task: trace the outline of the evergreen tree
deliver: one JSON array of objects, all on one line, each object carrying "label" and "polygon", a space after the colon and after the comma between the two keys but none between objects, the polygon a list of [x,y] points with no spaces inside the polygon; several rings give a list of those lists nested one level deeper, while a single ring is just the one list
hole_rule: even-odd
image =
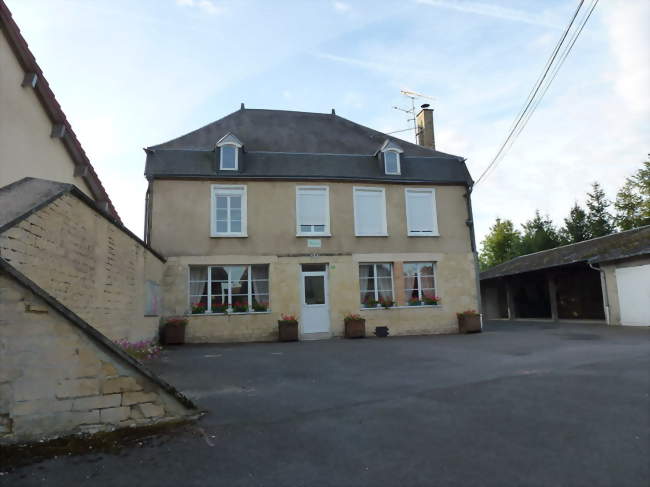
[{"label": "evergreen tree", "polygon": [[512,221],[508,220],[501,221],[498,217],[495,223],[491,228],[489,233],[482,242],[482,250],[479,257],[482,270],[489,268],[501,263],[509,260],[517,256],[521,237],[519,232],[515,230]]},{"label": "evergreen tree", "polygon": [[633,176],[627,178],[623,186],[618,192],[614,205],[616,212],[615,222],[620,230],[627,230],[641,226],[650,225],[650,161],[645,161],[643,167],[636,172]]},{"label": "evergreen tree", "polygon": [[589,233],[591,238],[594,238],[611,234],[615,231],[612,215],[607,211],[611,203],[606,198],[604,191],[598,182],[592,183],[592,192],[587,194],[587,199],[586,204],[588,209],[588,213],[587,217],[589,226]]},{"label": "evergreen tree", "polygon": [[560,236],[563,244],[568,244],[580,242],[591,238],[589,231],[589,226],[587,214],[582,207],[581,208],[576,201],[571,209],[568,217],[564,219],[564,226],[560,231]]},{"label": "evergreen tree", "polygon": [[522,225],[524,231],[521,237],[520,251],[520,255],[532,253],[553,248],[560,245],[561,240],[549,216],[542,217],[537,209],[534,218]]}]

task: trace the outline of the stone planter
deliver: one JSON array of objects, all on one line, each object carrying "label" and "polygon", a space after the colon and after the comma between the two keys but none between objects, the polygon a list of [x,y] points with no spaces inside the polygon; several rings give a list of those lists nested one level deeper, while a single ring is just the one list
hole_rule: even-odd
[{"label": "stone planter", "polygon": [[185,331],[186,325],[182,324],[166,323],[161,327],[160,334],[160,340],[163,345],[177,345],[185,343]]},{"label": "stone planter", "polygon": [[459,333],[476,333],[481,332],[481,319],[480,315],[458,314]]},{"label": "stone planter", "polygon": [[345,321],[345,338],[361,338],[365,337],[365,319],[358,320],[349,320]]},{"label": "stone planter", "polygon": [[279,341],[283,342],[298,341],[298,321],[289,321],[279,320],[278,323],[279,337]]}]

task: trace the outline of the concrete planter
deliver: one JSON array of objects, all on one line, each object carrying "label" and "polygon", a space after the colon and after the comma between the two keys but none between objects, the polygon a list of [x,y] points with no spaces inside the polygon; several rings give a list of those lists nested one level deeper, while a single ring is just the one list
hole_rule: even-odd
[{"label": "concrete planter", "polygon": [[278,323],[279,337],[279,341],[283,342],[298,341],[298,321],[289,321],[279,320]]},{"label": "concrete planter", "polygon": [[360,338],[365,337],[365,319],[361,319],[357,320],[349,320],[345,321],[345,338]]},{"label": "concrete planter", "polygon": [[476,333],[481,332],[481,319],[480,315],[458,314],[459,333]]}]

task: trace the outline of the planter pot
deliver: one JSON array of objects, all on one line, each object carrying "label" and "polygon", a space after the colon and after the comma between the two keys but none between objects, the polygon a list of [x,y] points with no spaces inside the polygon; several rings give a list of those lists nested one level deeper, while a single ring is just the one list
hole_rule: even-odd
[{"label": "planter pot", "polygon": [[349,320],[345,322],[345,338],[361,338],[365,337],[365,318],[360,320]]},{"label": "planter pot", "polygon": [[160,340],[162,344],[167,345],[185,344],[185,331],[186,325],[166,324],[161,329],[160,336]]},{"label": "planter pot", "polygon": [[285,321],[279,320],[278,323],[279,337],[279,341],[283,342],[298,341],[298,322],[292,321]]},{"label": "planter pot", "polygon": [[375,330],[374,334],[378,337],[388,337],[389,335],[389,328],[386,326],[379,326],[375,328]]},{"label": "planter pot", "polygon": [[481,320],[480,315],[461,315],[458,317],[459,331],[461,333],[476,333],[481,332]]}]

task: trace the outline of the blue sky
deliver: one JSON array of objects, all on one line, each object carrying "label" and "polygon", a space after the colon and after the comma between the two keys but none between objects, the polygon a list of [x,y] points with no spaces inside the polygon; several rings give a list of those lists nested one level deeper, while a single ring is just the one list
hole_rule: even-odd
[{"label": "blue sky", "polygon": [[[399,89],[404,88],[434,96],[435,120],[438,149],[466,157],[470,170],[476,179],[495,153],[577,4],[577,0],[513,1],[428,0],[374,1],[70,0],[6,0],[14,16],[126,225],[141,235],[145,184],[143,147],[162,142],[229,114],[245,102],[247,107],[327,112],[334,107],[339,115],[384,132],[408,128],[405,115],[391,107],[408,105]],[[474,191],[474,204],[479,241],[497,216],[523,223],[538,208],[559,223],[575,200],[582,202],[591,182],[598,179],[612,198],[625,177],[638,168],[650,150],[649,35],[650,1],[601,0],[583,34],[528,126],[496,171]],[[410,141],[410,132],[399,134]]]}]

